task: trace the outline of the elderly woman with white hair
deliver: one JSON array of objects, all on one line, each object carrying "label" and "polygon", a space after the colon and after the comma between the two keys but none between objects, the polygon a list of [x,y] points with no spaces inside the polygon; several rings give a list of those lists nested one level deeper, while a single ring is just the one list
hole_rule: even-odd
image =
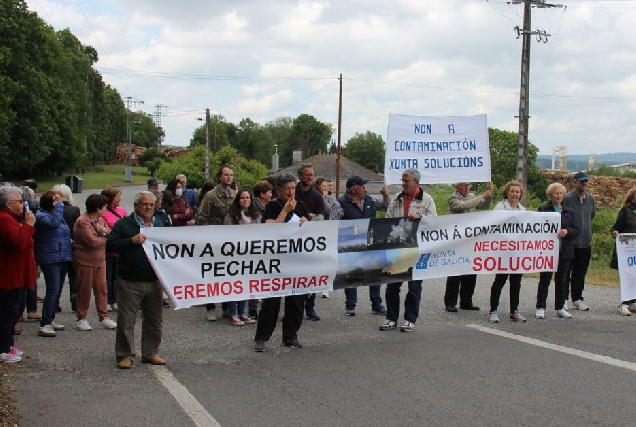
[{"label": "elderly woman with white hair", "polygon": [[[74,227],[75,223],[81,214],[79,207],[73,205],[73,198],[71,188],[64,184],[58,184],[53,186],[52,190],[57,192],[62,195],[63,211],[63,218],[71,233],[71,239],[74,240]],[[69,295],[72,311],[76,311],[77,282],[74,267],[72,262],[69,262],[67,268],[67,272],[69,283]],[[55,309],[61,311],[60,306]]]},{"label": "elderly woman with white hair", "polygon": [[[35,283],[36,267],[34,256],[35,215],[31,212],[24,212],[22,194],[18,187],[3,185],[0,188],[0,269],[3,273],[3,278],[0,282],[0,362],[9,363],[16,363],[22,360],[23,351],[14,342],[13,329],[18,321],[20,300],[25,287],[33,287]],[[16,264],[23,268],[15,268]]]}]

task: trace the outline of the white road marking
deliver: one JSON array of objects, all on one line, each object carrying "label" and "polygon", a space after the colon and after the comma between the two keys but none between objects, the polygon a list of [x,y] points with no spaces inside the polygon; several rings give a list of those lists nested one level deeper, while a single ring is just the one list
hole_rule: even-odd
[{"label": "white road marking", "polygon": [[514,340],[532,345],[575,356],[585,359],[633,371],[636,371],[636,363],[629,362],[602,355],[592,353],[575,349],[549,343],[532,338],[522,336],[474,324],[468,324],[467,327],[498,336]]},{"label": "white road marking", "polygon": [[196,426],[207,427],[222,427],[206,410],[198,401],[172,374],[165,366],[151,366],[152,371],[166,389],[168,390],[185,412],[189,416]]}]

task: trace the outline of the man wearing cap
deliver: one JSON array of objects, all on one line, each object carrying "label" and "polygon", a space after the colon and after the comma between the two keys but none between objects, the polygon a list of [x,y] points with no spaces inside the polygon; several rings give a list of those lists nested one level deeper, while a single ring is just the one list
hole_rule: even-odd
[{"label": "man wearing cap", "polygon": [[571,264],[569,278],[573,309],[584,311],[589,311],[589,306],[584,303],[583,293],[584,287],[585,277],[589,264],[591,256],[592,224],[596,211],[596,201],[592,194],[586,192],[589,179],[588,175],[583,172],[578,172],[573,176],[574,184],[574,189],[566,194],[563,199],[563,205],[572,209],[575,213],[574,217],[579,228],[579,233],[573,242],[574,248],[574,257]]},{"label": "man wearing cap", "polygon": [[[460,309],[465,310],[479,310],[479,307],[474,305],[472,299],[476,283],[476,275],[472,274],[471,275],[451,276],[447,277],[444,300],[446,311],[454,313],[458,311],[456,307],[458,296],[460,300]],[[486,190],[482,195],[476,196],[470,192],[471,183],[467,182],[460,182],[455,184],[456,192],[449,196],[448,201],[450,214],[459,214],[473,212],[477,209],[484,210],[489,208],[493,198],[493,183],[488,183]]]},{"label": "man wearing cap", "polygon": [[[436,207],[433,198],[418,186],[422,175],[416,169],[411,168],[403,170],[402,179],[403,191],[391,200],[387,209],[386,218],[405,218],[412,221],[418,220],[425,216],[437,216]],[[422,280],[409,280],[408,289],[404,303],[404,321],[400,327],[401,332],[410,332],[414,329],[416,321],[419,315],[419,311],[422,287]],[[386,320],[380,325],[379,329],[385,331],[396,329],[400,311],[400,289],[403,282],[395,282],[386,284],[385,297],[387,308]]]},{"label": "man wearing cap", "polygon": [[151,192],[159,191],[159,183],[157,179],[155,178],[150,178],[147,182],[147,190]]},{"label": "man wearing cap", "polygon": [[[387,187],[383,186],[380,191],[383,196],[383,201],[371,196],[366,193],[365,184],[369,182],[358,176],[351,176],[346,183],[346,194],[337,199],[331,208],[329,219],[334,220],[346,220],[368,218],[375,218],[378,210],[385,211],[389,203],[389,195]],[[369,294],[373,313],[378,314],[386,314],[387,310],[382,303],[382,299],[380,295],[381,289],[380,285],[369,286]],[[356,316],[357,292],[357,287],[352,287],[344,289],[346,298],[345,305],[345,314],[348,316]]]},{"label": "man wearing cap", "polygon": [[[295,199],[304,203],[309,211],[312,220],[324,220],[326,215],[323,196],[318,191],[313,188],[314,172],[312,163],[303,163],[298,167],[297,172],[299,181],[296,186],[295,195]],[[308,319],[315,321],[319,321],[320,317],[315,310],[315,303],[316,293],[307,296],[305,303],[305,311]]]}]

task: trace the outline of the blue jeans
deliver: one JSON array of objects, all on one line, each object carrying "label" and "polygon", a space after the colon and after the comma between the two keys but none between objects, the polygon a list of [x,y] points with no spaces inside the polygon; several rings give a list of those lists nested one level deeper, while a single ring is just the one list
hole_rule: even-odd
[{"label": "blue jeans", "polygon": [[117,286],[116,284],[117,280],[116,271],[116,265],[117,257],[108,255],[105,257],[106,261],[106,272],[107,294],[107,304],[111,305],[117,302],[116,295],[116,290]]},{"label": "blue jeans", "polygon": [[[374,285],[369,287],[369,295],[371,303],[372,309],[379,307],[382,303],[382,299],[380,295],[381,291],[381,285]],[[346,299],[345,304],[346,309],[355,309],[357,302],[357,287],[353,287],[351,288],[345,288],[344,290]]]},{"label": "blue jeans", "polygon": [[[408,290],[404,304],[405,308],[404,319],[415,324],[419,314],[419,310],[422,288],[422,280],[412,280],[408,282]],[[387,283],[385,294],[385,298],[387,305],[387,312],[386,319],[397,322],[399,317],[400,307],[400,289],[403,282]]]},{"label": "blue jeans", "polygon": [[46,288],[46,293],[44,299],[42,311],[42,319],[40,323],[41,326],[50,325],[55,317],[67,272],[68,262],[59,262],[57,263],[44,264],[40,266],[44,277]]},{"label": "blue jeans", "polygon": [[238,315],[244,315],[245,311],[246,301],[232,301],[227,303],[228,307],[228,313],[230,317]]}]

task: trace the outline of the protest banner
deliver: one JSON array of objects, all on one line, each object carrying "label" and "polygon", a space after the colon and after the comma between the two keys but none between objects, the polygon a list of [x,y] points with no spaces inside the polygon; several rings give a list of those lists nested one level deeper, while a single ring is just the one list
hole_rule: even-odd
[{"label": "protest banner", "polygon": [[177,309],[212,302],[247,300],[331,290],[337,266],[337,222],[317,221],[304,224],[301,228],[297,223],[275,224],[263,224],[252,226],[237,225],[153,228],[143,229],[148,238],[143,246],[147,256],[168,295]]},{"label": "protest banner", "polygon": [[421,183],[487,182],[491,181],[491,167],[489,141],[486,115],[437,117],[389,114],[384,174],[386,184],[400,184],[403,171],[408,168],[416,168],[421,174]]},{"label": "protest banner", "polygon": [[560,215],[556,213],[490,211],[438,217],[427,217],[414,221],[403,218],[369,219],[309,222],[300,227],[296,224],[263,224],[252,226],[209,226],[144,229],[147,239],[143,246],[147,256],[175,307],[182,308],[213,302],[234,301],[335,290],[352,286],[365,286],[416,279],[423,279],[465,274],[526,273],[541,271],[554,271],[558,266],[558,240],[556,236],[560,226]]},{"label": "protest banner", "polygon": [[624,233],[618,235],[615,240],[619,274],[621,297],[621,301],[628,301],[636,299],[636,233]]}]

